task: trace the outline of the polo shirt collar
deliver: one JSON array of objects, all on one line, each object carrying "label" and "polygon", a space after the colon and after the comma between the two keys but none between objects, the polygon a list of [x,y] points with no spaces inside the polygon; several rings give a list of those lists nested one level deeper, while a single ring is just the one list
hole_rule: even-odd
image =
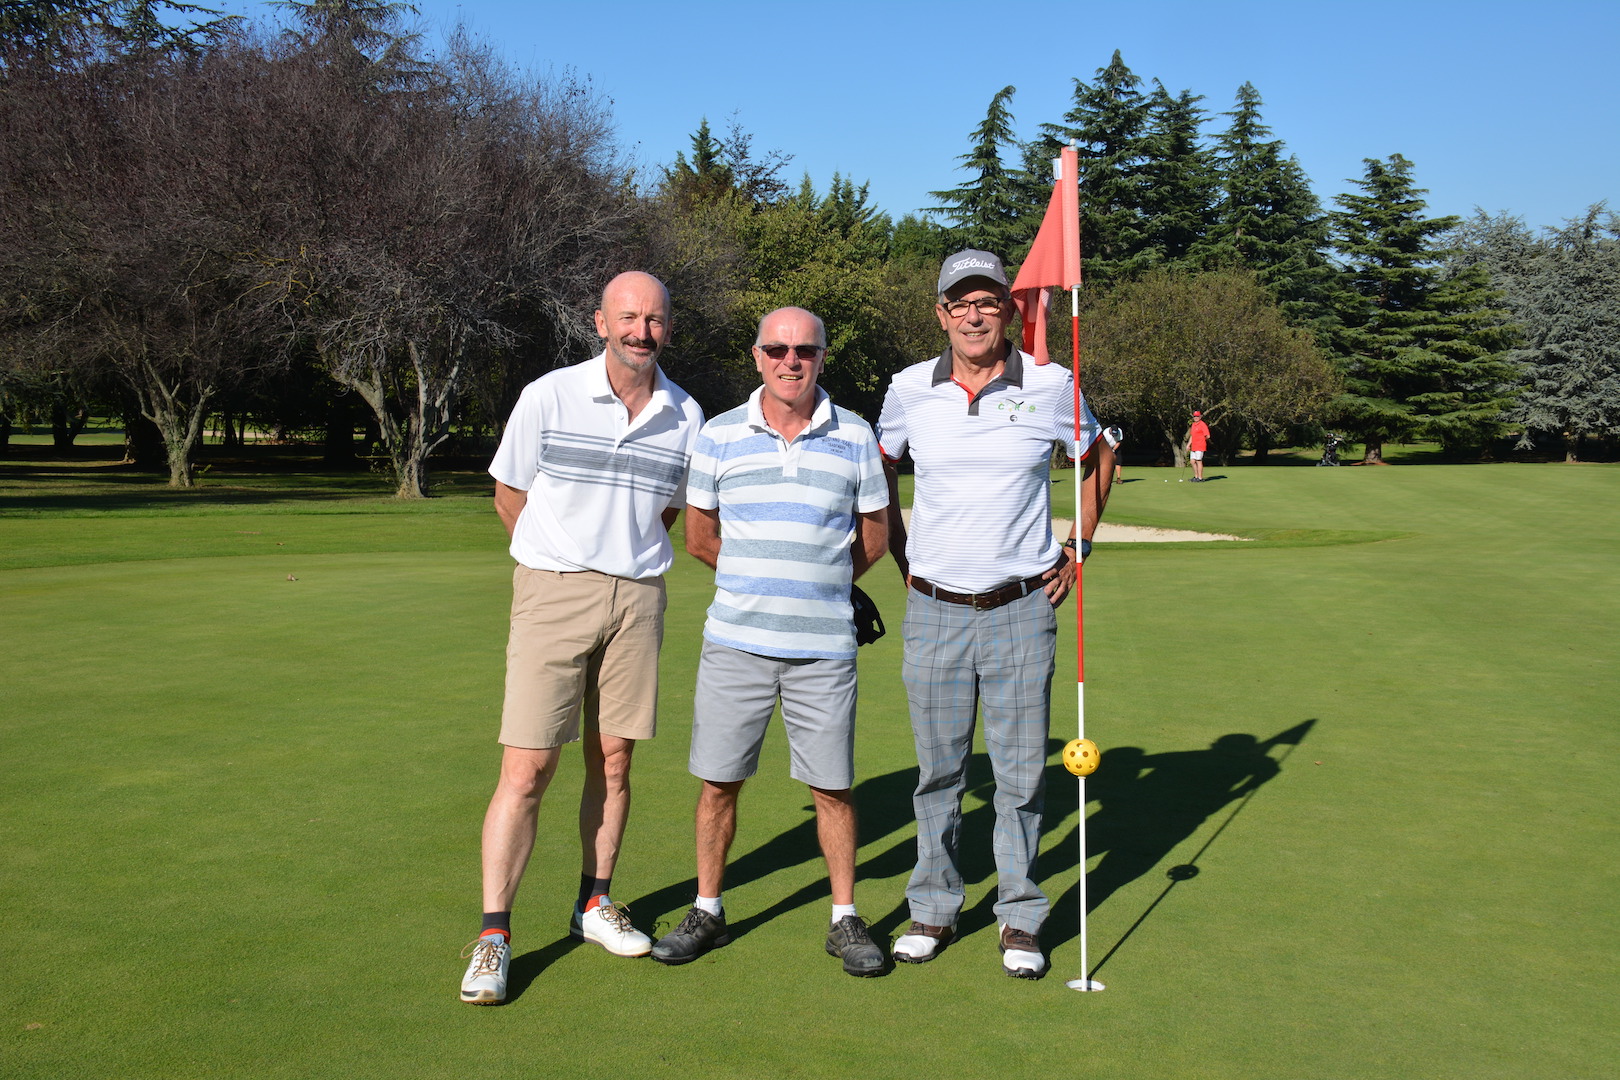
[{"label": "polo shirt collar", "polygon": [[[1009,341],[1006,341],[1007,355],[1004,361],[1004,370],[993,382],[1003,383],[1022,388],[1023,366],[1022,358],[1024,354]],[[947,345],[937,362],[932,377],[931,385],[936,386],[953,380],[954,374],[952,349]]]},{"label": "polo shirt collar", "polygon": [[[619,398],[612,388],[607,372],[606,350],[588,362],[586,376],[590,396],[595,400],[606,402],[618,402]],[[662,371],[661,367],[655,366],[653,387],[646,414],[651,415],[655,412],[674,406],[670,389],[672,385]]]},{"label": "polo shirt collar", "polygon": [[[817,431],[831,423],[832,419],[832,407],[829,394],[818,385],[816,389],[816,404],[806,432]],[[765,431],[772,430],[763,417],[762,401],[764,386],[756,387],[750,396],[747,405],[749,425],[758,430]]]}]

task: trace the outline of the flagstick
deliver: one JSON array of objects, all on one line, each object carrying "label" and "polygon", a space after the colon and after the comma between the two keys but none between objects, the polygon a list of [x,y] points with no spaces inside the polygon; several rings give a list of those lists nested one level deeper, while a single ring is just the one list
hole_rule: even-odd
[{"label": "flagstick", "polygon": [[[1078,804],[1079,884],[1078,891],[1081,962],[1081,978],[1065,982],[1068,988],[1081,991],[1099,991],[1105,988],[1103,983],[1089,979],[1086,818],[1086,778],[1078,775]],[[1085,739],[1084,676],[1084,630],[1083,563],[1077,550],[1075,587],[1077,639],[1077,686],[1078,738]],[[1075,437],[1077,445],[1080,437],[1081,410],[1078,284],[1071,286],[1071,329],[1073,353]],[[1081,465],[1075,492],[1076,536],[1083,536],[1083,501],[1084,469]]]}]

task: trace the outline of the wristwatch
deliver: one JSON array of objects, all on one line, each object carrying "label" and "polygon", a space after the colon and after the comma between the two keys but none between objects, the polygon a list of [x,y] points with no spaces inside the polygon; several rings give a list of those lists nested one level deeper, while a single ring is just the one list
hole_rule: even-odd
[{"label": "wristwatch", "polygon": [[1092,545],[1090,540],[1070,538],[1064,542],[1063,547],[1078,551],[1079,559],[1082,561],[1090,555]]}]

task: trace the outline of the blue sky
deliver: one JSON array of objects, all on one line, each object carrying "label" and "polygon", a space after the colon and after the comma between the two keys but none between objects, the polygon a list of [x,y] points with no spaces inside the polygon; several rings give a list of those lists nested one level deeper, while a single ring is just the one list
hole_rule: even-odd
[{"label": "blue sky", "polygon": [[417,0],[429,37],[460,19],[522,67],[573,71],[609,97],[623,148],[646,166],[669,163],[705,115],[718,132],[734,112],[759,150],[778,149],[794,155],[785,175],[793,183],[807,170],[821,191],[835,171],[870,186],[872,200],[896,217],[930,204],[928,191],[961,183],[957,160],[995,93],[1008,83],[1018,87],[1012,108],[1024,138],[1070,107],[1074,76],[1089,78],[1118,50],[1139,78],[1202,94],[1211,112],[1227,111],[1244,80],[1259,89],[1265,121],[1296,155],[1326,205],[1363,171],[1362,158],[1401,153],[1413,161],[1433,214],[1512,211],[1534,227],[1556,224],[1603,199],[1620,212],[1620,3],[1567,0],[1528,2],[1237,0],[1221,3],[1071,0],[1035,6],[832,0],[818,4],[613,2],[595,4],[508,0]]}]

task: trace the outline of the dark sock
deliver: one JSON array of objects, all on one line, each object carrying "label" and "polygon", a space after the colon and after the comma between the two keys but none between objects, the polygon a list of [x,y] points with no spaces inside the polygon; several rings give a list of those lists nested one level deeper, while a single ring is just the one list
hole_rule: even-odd
[{"label": "dark sock", "polygon": [[611,878],[600,878],[582,873],[576,907],[583,911],[587,902],[593,897],[610,892]]},{"label": "dark sock", "polygon": [[496,930],[510,939],[510,910],[501,912],[483,912],[483,924],[480,936]]}]

